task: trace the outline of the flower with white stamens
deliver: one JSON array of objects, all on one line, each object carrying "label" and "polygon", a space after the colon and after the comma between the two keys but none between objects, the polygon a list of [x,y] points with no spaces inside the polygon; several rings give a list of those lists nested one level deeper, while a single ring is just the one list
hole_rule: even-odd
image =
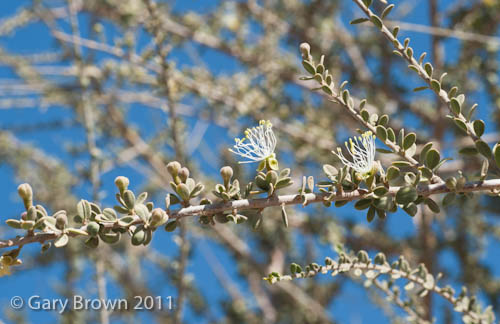
[{"label": "flower with white stamens", "polygon": [[359,136],[349,139],[349,143],[345,142],[345,145],[353,160],[351,161],[345,158],[340,147],[337,148],[337,152],[333,152],[341,161],[345,165],[353,169],[357,172],[364,176],[370,174],[376,166],[375,160],[375,135],[373,135],[371,131],[368,131]]},{"label": "flower with white stamens", "polygon": [[267,160],[271,159],[275,160],[275,156],[274,151],[276,147],[276,139],[272,129],[272,125],[270,121],[261,120],[258,127],[248,128],[245,132],[245,136],[243,139],[235,138],[235,142],[234,149],[228,149],[233,153],[247,159],[238,163],[247,163],[267,161]]}]

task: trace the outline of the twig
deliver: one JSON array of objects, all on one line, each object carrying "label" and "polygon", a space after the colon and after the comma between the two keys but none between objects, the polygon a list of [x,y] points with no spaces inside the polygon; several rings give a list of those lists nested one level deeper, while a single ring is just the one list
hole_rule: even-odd
[{"label": "twig", "polygon": [[[325,274],[329,272],[336,273],[344,273],[353,270],[358,269],[362,271],[376,271],[382,274],[385,274],[397,278],[404,278],[411,282],[423,287],[427,290],[436,293],[445,299],[453,305],[456,305],[458,300],[449,290],[440,287],[434,282],[432,286],[426,285],[426,281],[412,272],[408,272],[390,267],[388,264],[382,265],[371,263],[339,263],[335,262],[331,265],[327,265],[321,266],[315,271],[312,270],[303,274],[285,275],[280,277],[279,281],[290,281],[297,278],[307,278],[312,277],[318,274]],[[461,310],[455,309],[456,311],[467,315],[476,322],[479,320],[479,315],[469,308]]]},{"label": "twig", "polygon": [[[263,209],[269,207],[285,205],[295,205],[302,204],[304,195],[308,203],[318,203],[326,201],[330,193],[307,193],[302,196],[297,194],[274,196],[266,198],[246,199],[237,200],[226,202],[220,202],[204,205],[190,206],[171,211],[169,215],[171,219],[180,219],[186,217],[193,216],[212,215],[229,211],[236,209],[239,211],[253,209]],[[57,238],[60,233],[47,233],[39,232],[29,236],[19,236],[13,239],[0,240],[0,248],[6,248],[36,242],[44,243],[43,242]],[[478,192],[492,192],[500,190],[500,179],[492,179],[490,180],[469,182],[464,185],[462,189],[457,189],[455,192],[459,193]],[[438,184],[420,185],[417,188],[418,194],[425,197],[442,193],[453,192],[443,183]],[[334,196],[330,201],[349,201],[361,199],[369,195],[368,191],[362,189],[349,192],[344,192]],[[401,187],[395,186],[389,188],[388,195],[395,195]],[[100,225],[109,228],[121,228],[117,223],[104,223]],[[142,224],[142,220],[136,215],[134,220],[130,225]],[[87,226],[83,226],[79,229],[85,230]]]},{"label": "twig", "polygon": [[475,42],[483,43],[489,45],[500,46],[500,37],[491,36],[474,33],[446,28],[429,26],[420,24],[409,23],[401,21],[394,21],[390,20],[385,22],[390,26],[399,26],[401,30],[405,30],[429,34],[442,37],[453,38],[459,39],[464,41]]},{"label": "twig", "polygon": [[[365,14],[368,18],[377,17],[381,25],[380,31],[393,45],[395,49],[410,65],[417,74],[449,109],[455,118],[457,120],[464,124],[467,135],[475,142],[482,139],[481,137],[476,135],[472,125],[462,113],[461,111],[454,113],[452,108],[451,99],[448,94],[443,88],[435,89],[431,86],[432,82],[437,81],[430,75],[429,75],[420,62],[411,55],[408,54],[405,47],[392,33],[376,15],[364,4],[362,0],[352,0]],[[489,164],[497,169],[499,169],[492,157],[489,157]]]}]

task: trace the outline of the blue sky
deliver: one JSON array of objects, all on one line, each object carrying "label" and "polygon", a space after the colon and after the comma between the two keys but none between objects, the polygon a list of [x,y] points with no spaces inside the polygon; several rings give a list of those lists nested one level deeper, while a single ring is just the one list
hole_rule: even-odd
[{"label": "blue sky", "polygon": [[[13,277],[0,277],[0,306],[7,307],[10,298],[16,295],[26,298],[35,294],[48,298],[55,298],[61,296],[53,289],[62,284],[60,279],[64,272],[63,264],[56,263],[44,269],[37,268],[18,271]],[[199,271],[206,268],[204,250],[196,246],[203,245],[216,256],[229,273],[230,277],[243,292],[249,291],[246,283],[238,278],[238,274],[231,257],[227,252],[209,240],[195,241],[195,251],[189,267],[205,296],[210,299],[216,300],[227,296],[211,271]],[[354,283],[348,282],[343,289],[343,298],[336,300],[329,310],[341,323],[375,323],[374,318],[380,323],[385,323],[385,318],[380,310],[369,301],[364,290]],[[64,144],[70,142],[84,143],[84,134],[81,127],[71,127],[55,131],[17,132],[16,136],[33,144],[67,162],[71,157],[65,150]],[[47,30],[38,23],[22,29],[13,36],[0,38],[0,45],[13,52],[28,54],[43,51],[50,51],[55,44],[47,39]],[[73,118],[73,112],[63,107],[52,107],[48,109],[18,109],[0,110],[0,128],[54,120],[65,120]],[[0,165],[0,206],[4,206],[1,219],[14,218],[22,211],[22,205],[16,194],[17,185],[23,180],[14,178],[11,167]],[[131,108],[129,116],[147,138],[149,126],[153,130],[163,126],[166,121],[159,111],[148,111],[144,114],[144,107],[138,105]],[[405,237],[413,234],[415,229],[412,219],[402,212],[390,216],[387,220],[391,235],[398,237]],[[137,190],[144,182],[140,173],[126,167],[103,175],[103,189],[110,193],[114,192],[113,179],[118,175],[124,174],[131,179],[132,187]],[[206,56],[210,62],[211,69],[219,73],[232,73],[239,68],[237,63],[228,60],[226,56],[208,52]],[[219,148],[231,145],[233,140],[225,131],[214,125],[210,125],[207,135],[210,141]],[[401,31],[400,38],[411,37],[415,52],[429,51],[430,39],[427,35]],[[407,22],[427,24],[427,1],[419,1],[418,6],[403,19]],[[153,238],[152,248],[161,251],[176,251],[172,236],[161,233]],[[151,286],[157,287],[156,294],[164,296],[175,296],[176,291],[164,278],[156,280],[163,275],[160,273],[151,280]],[[177,1],[177,10],[206,10],[216,3],[209,1]],[[24,4],[31,1],[2,1],[0,5],[0,19],[8,17]],[[334,211],[341,217],[353,219],[358,222],[366,222],[364,213],[355,211],[350,205]],[[40,323],[51,323],[56,315],[50,312],[26,311],[30,320]],[[79,280],[82,289],[88,286],[82,283],[92,282],[93,270],[86,265],[85,277]],[[75,194],[90,200],[91,194],[89,185],[78,188]],[[16,78],[10,69],[0,66],[0,79]],[[323,246],[318,261],[335,254],[328,246]],[[23,251],[23,257],[37,254],[38,246],[28,246]],[[120,296],[120,288],[110,284],[108,288],[110,298]],[[458,45],[455,40],[445,42],[448,49],[456,49]],[[214,302],[213,314],[217,317],[222,314],[220,307]],[[15,232],[6,230],[3,226],[0,231],[2,237],[10,236]],[[214,175],[218,174],[218,168],[208,167],[205,171]],[[480,107],[486,106],[487,99],[477,96]],[[451,255],[444,255],[449,265],[453,265],[455,261]],[[104,203],[112,204],[113,197],[111,193],[104,199]],[[487,117],[490,112],[486,110],[479,110],[480,117]],[[187,311],[187,319],[194,321],[197,316]],[[417,127],[409,115],[407,121],[409,127]],[[201,153],[196,150],[192,155],[201,161]],[[152,273],[159,271],[148,264],[144,264]],[[158,120],[157,124],[152,126],[148,124],[151,119]],[[452,1],[441,1],[442,6],[447,7]],[[367,308],[362,312],[357,312],[360,304]],[[193,127],[195,120],[188,120],[188,127]],[[82,18],[81,23],[85,25],[86,19]],[[140,315],[147,319],[146,312]],[[327,277],[326,280],[338,280]],[[455,59],[452,54],[449,59]]]}]

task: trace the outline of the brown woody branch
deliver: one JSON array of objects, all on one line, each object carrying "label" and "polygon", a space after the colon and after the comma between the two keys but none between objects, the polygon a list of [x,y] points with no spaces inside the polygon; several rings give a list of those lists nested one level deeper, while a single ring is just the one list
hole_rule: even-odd
[{"label": "brown woody branch", "polygon": [[[303,195],[296,194],[266,197],[268,198],[244,199],[226,202],[217,202],[212,204],[191,206],[174,210],[169,212],[170,219],[178,219],[191,216],[215,215],[216,214],[236,210],[263,209],[269,207],[303,204],[306,199],[307,204],[323,202],[327,200],[330,193],[307,193]],[[62,232],[58,233],[52,232],[38,232],[31,235],[21,236],[12,239],[0,240],[0,248],[5,248],[23,245],[36,242],[43,243],[57,238]],[[468,182],[460,189],[454,190],[458,193],[479,192],[491,192],[496,194],[500,189],[500,179],[491,179],[491,180]],[[450,189],[443,183],[438,184],[422,185],[417,186],[417,193],[422,196],[427,196],[450,192],[454,191]],[[360,189],[349,192],[345,192],[337,195],[330,199],[330,201],[348,201],[357,200],[368,196],[372,193],[364,189]],[[117,223],[104,223],[100,225],[109,228],[117,228],[122,227]],[[396,186],[389,188],[388,195],[395,195],[401,187]],[[136,219],[128,226],[142,223],[142,220],[136,215]],[[85,231],[86,229],[85,225],[79,229]],[[77,236],[77,234],[66,233],[71,236]]]}]

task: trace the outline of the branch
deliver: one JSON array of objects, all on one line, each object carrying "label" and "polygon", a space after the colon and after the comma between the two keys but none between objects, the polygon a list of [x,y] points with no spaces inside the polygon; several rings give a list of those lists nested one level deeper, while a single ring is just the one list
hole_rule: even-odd
[{"label": "branch", "polygon": [[[203,205],[190,206],[171,211],[167,211],[170,219],[178,220],[185,217],[196,216],[208,216],[230,211],[236,210],[240,211],[254,209],[261,209],[285,205],[296,205],[303,204],[305,199],[307,204],[314,203],[319,203],[327,201],[349,201],[358,200],[369,196],[372,193],[365,189],[361,189],[348,192],[339,193],[328,200],[331,193],[312,193],[283,195],[264,198],[250,199],[243,199],[226,202],[220,202]],[[451,192],[461,193],[476,192],[490,192],[497,194],[500,189],[500,179],[493,179],[489,180],[469,182],[464,184],[463,188],[455,190],[449,189],[444,183],[425,185],[419,185],[417,188],[417,194],[426,197],[432,195]],[[0,240],[0,248],[5,248],[23,245],[36,242],[42,243],[58,238],[63,232],[38,232],[31,235],[21,236],[12,239]],[[110,229],[123,228],[123,226],[116,222],[114,223],[103,223],[100,225]],[[389,188],[388,195],[394,196],[403,187],[394,186]],[[139,216],[135,215],[133,221],[125,227],[127,228],[133,225],[138,225],[143,223]],[[80,234],[68,232],[67,235],[72,236],[77,236]],[[86,225],[79,228],[80,231],[86,231]]]},{"label": "branch", "polygon": [[[316,263],[312,263],[305,268],[305,272],[298,264],[293,263],[290,268],[292,273],[289,275],[282,275],[276,272],[272,273],[263,279],[272,284],[282,281],[291,281],[298,278],[308,278],[316,276],[318,274],[326,274],[330,273],[332,277],[343,273],[351,274],[357,277],[365,276],[367,281],[372,283],[376,282],[377,287],[383,290],[389,290],[399,295],[399,289],[394,291],[388,281],[381,281],[377,282],[377,278],[381,275],[386,275],[390,277],[391,281],[403,278],[410,282],[405,286],[405,290],[413,290],[417,284],[420,288],[417,294],[421,298],[425,297],[429,292],[434,292],[442,297],[453,305],[455,311],[463,314],[462,319],[465,323],[493,323],[495,318],[490,306],[482,310],[478,305],[475,296],[467,296],[466,290],[462,289],[462,292],[456,297],[453,289],[449,286],[443,287],[438,286],[438,281],[442,275],[434,276],[428,272],[424,264],[420,264],[417,268],[412,269],[407,261],[402,256],[396,261],[391,264],[388,263],[384,254],[378,253],[373,263],[365,251],[359,251],[356,257],[351,257],[342,252],[337,261],[327,257],[325,260],[325,265],[320,266]],[[417,317],[413,319],[419,320],[421,318],[415,313],[411,312],[409,314]],[[398,298],[397,303],[401,301]]]},{"label": "branch", "polygon": [[420,33],[424,33],[436,36],[459,39],[464,41],[473,42],[483,43],[489,45],[500,46],[500,37],[491,36],[475,33],[469,32],[453,29],[431,26],[424,25],[420,24],[409,23],[401,21],[386,21],[387,24],[393,27],[398,26],[403,30],[406,30]]},{"label": "branch", "polygon": [[[484,131],[484,122],[480,120],[471,121],[471,116],[476,106],[472,107],[466,118],[463,113],[463,104],[466,97],[462,94],[458,95],[458,88],[454,87],[447,93],[442,87],[442,80],[447,73],[443,73],[438,79],[433,78],[433,67],[429,62],[422,64],[426,54],[424,52],[418,61],[413,55],[413,50],[409,45],[409,38],[406,39],[404,45],[396,38],[399,28],[395,27],[392,33],[384,24],[381,18],[375,14],[364,4],[362,0],[352,0],[357,5],[388,40],[392,43],[395,50],[394,52],[406,60],[409,64],[409,68],[415,72],[450,110],[450,115],[448,115],[460,129],[461,129],[474,141],[479,152],[489,160],[489,164],[493,166],[498,170],[500,169],[493,158],[489,147],[481,138]],[[482,123],[480,132],[476,127],[476,122]]]}]

